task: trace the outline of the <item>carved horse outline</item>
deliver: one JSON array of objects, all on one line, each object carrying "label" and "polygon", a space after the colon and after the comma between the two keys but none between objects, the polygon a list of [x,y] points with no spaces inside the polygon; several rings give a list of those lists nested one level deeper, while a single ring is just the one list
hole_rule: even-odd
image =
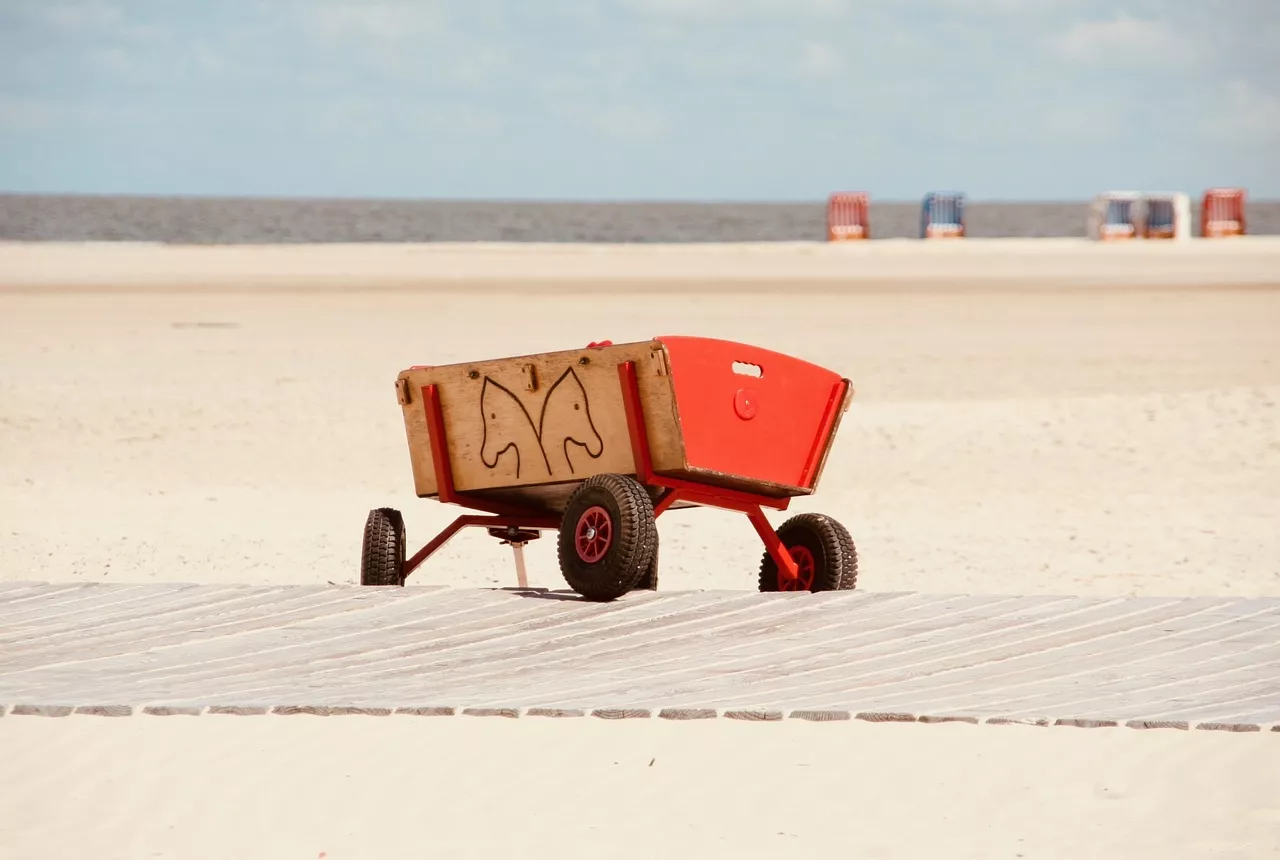
[{"label": "carved horse outline", "polygon": [[[552,456],[556,458],[555,467],[560,466],[560,457],[571,475],[575,473],[570,454],[570,444],[580,447],[594,460],[603,454],[603,440],[592,421],[586,389],[572,367],[565,370],[547,392],[539,419],[538,436],[544,455],[550,463]],[[549,438],[557,443],[553,452],[548,452],[546,443]]]},{"label": "carved horse outline", "polygon": [[[523,464],[521,449],[529,450],[535,448],[542,452],[540,440],[532,419],[524,405],[514,393],[486,375],[482,385],[480,400],[483,429],[481,449],[481,460],[487,468],[496,469],[502,457],[510,451],[514,454],[516,479],[520,478]],[[546,455],[542,454],[541,464],[549,477],[551,468]]]},{"label": "carved horse outline", "polygon": [[[587,393],[575,370],[571,367],[565,370],[548,389],[536,422],[517,395],[488,376],[484,378],[481,394],[483,429],[481,460],[489,469],[496,469],[504,453],[514,452],[516,480],[525,466],[535,467],[522,459],[521,450],[536,444],[541,457],[537,464],[549,478],[566,471],[575,475],[570,445],[583,449],[593,460],[603,454],[603,440],[592,421]],[[549,452],[547,443],[550,439],[554,444]]]}]

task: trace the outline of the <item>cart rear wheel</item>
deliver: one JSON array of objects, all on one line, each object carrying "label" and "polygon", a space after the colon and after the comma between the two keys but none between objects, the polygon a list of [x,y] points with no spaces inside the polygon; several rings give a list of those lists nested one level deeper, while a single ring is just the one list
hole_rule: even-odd
[{"label": "cart rear wheel", "polygon": [[631,477],[614,474],[601,474],[585,479],[569,498],[563,517],[558,538],[558,557],[562,574],[570,587],[589,600],[605,601],[617,598],[632,590],[649,569],[657,542],[657,531],[651,498],[643,486]]},{"label": "cart rear wheel", "polygon": [[361,585],[374,586],[403,586],[405,579],[403,573],[405,562],[405,529],[402,515],[399,511],[389,508],[379,508],[369,511],[364,529],[361,565]]},{"label": "cart rear wheel", "polygon": [[857,551],[849,533],[840,523],[826,515],[814,513],[806,513],[793,516],[777,529],[777,534],[800,570],[800,577],[794,581],[781,576],[778,565],[766,550],[761,564],[759,586],[760,592],[849,590],[856,587],[857,571]]}]

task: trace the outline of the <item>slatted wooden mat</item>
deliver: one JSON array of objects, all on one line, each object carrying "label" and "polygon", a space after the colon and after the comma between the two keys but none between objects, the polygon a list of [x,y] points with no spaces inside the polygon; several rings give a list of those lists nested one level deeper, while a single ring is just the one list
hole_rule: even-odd
[{"label": "slatted wooden mat", "polygon": [[856,591],[821,594],[762,594],[746,591],[636,592],[610,604],[584,603],[571,593],[426,587],[390,588],[161,584],[1,583],[0,588],[0,715],[263,714],[485,715],[515,717],[698,718],[943,721],[1280,731],[1280,597],[1114,598],[1067,596],[945,595]]}]

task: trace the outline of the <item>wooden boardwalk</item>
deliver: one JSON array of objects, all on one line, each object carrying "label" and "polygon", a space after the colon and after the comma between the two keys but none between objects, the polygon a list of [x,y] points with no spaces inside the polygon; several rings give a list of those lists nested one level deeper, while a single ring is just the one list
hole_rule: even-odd
[{"label": "wooden boardwalk", "polygon": [[179,584],[0,583],[0,716],[88,714],[322,714],[546,716],[933,721],[1280,731],[1280,598],[1127,598],[890,593],[762,594],[746,591],[636,592],[607,605],[583,602],[566,592],[417,587],[376,589],[347,586],[231,586]]}]

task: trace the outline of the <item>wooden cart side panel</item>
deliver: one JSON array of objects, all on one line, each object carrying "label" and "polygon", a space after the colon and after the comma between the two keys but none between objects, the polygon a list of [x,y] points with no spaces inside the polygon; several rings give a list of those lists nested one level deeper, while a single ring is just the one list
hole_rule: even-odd
[{"label": "wooden cart side panel", "polygon": [[683,451],[664,351],[655,341],[592,349],[572,350],[402,371],[399,382],[403,410],[416,494],[429,497],[438,494],[421,387],[434,383],[439,391],[455,486],[462,492],[578,481],[603,472],[634,474],[635,470],[617,365],[628,360],[636,362],[655,469],[678,470],[684,465]]},{"label": "wooden cart side panel", "polygon": [[[664,345],[657,341],[645,342],[645,354],[643,360],[637,362],[637,381],[640,392],[650,450],[651,466],[657,473],[674,473],[686,469],[687,461],[678,408],[671,379],[669,357]],[[626,422],[625,407],[617,365],[627,359],[620,358],[611,362],[612,371],[617,382],[618,409],[621,416],[623,432],[627,434],[627,446],[630,451],[630,440]],[[635,471],[634,460],[629,468],[631,473]]]},{"label": "wooden cart side panel", "polygon": [[423,497],[435,496],[438,491],[432,458],[425,406],[422,395],[421,373],[417,371],[404,371],[397,379],[397,394],[402,410],[409,458],[416,496]]}]

